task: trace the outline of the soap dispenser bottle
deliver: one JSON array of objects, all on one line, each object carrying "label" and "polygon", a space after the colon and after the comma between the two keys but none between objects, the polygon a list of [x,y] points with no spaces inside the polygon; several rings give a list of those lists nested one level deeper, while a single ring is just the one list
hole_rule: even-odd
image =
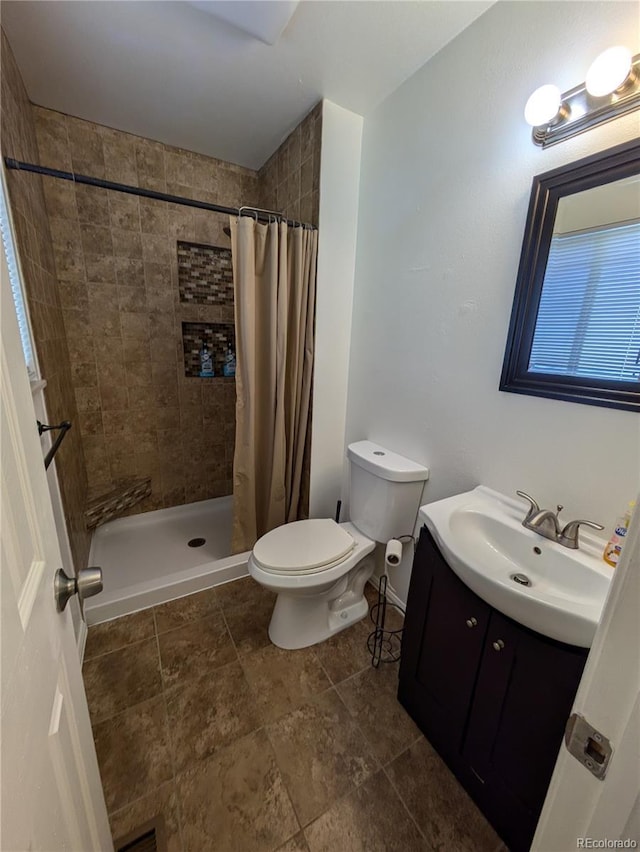
[{"label": "soap dispenser bottle", "polygon": [[226,377],[234,377],[236,370],[236,360],[235,355],[230,346],[225,356],[223,367],[223,375]]},{"label": "soap dispenser bottle", "polygon": [[212,377],[215,375],[213,365],[213,361],[212,356],[207,347],[206,341],[203,341],[203,344],[199,354],[200,360],[200,377]]},{"label": "soap dispenser bottle", "polygon": [[616,520],[613,532],[604,550],[603,556],[603,560],[613,567],[616,567],[619,561],[627,532],[635,505],[635,501],[630,501],[624,514]]}]

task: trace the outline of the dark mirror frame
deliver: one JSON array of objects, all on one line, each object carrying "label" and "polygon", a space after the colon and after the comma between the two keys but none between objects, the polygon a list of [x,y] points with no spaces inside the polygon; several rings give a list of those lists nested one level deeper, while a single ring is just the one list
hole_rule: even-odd
[{"label": "dark mirror frame", "polygon": [[499,390],[593,405],[640,411],[640,381],[637,390],[630,389],[630,382],[615,381],[528,372],[528,367],[534,332],[558,203],[561,198],[640,173],[640,140],[634,140],[537,176],[533,181],[500,384]]}]

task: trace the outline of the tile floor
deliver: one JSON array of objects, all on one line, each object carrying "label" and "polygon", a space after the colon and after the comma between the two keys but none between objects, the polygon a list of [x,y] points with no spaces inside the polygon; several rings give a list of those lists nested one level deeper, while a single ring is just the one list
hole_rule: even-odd
[{"label": "tile floor", "polygon": [[505,847],[396,700],[397,664],[372,669],[365,641],[372,627],[367,619],[314,648],[285,652],[270,644],[267,632],[274,597],[248,578],[90,628],[83,671],[102,779],[114,838],[119,838],[161,813],[164,817],[169,852],[415,852],[504,852]]}]

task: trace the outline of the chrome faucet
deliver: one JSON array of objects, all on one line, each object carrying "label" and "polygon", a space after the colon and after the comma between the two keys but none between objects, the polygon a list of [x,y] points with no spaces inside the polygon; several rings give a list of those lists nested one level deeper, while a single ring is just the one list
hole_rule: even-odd
[{"label": "chrome faucet", "polygon": [[590,527],[597,530],[604,530],[603,525],[587,520],[575,520],[567,523],[563,528],[558,516],[564,507],[558,503],[555,514],[552,510],[541,509],[537,502],[529,495],[522,491],[516,491],[517,495],[529,501],[530,505],[529,510],[522,523],[525,528],[529,529],[546,538],[571,549],[579,549],[579,529],[581,525]]}]

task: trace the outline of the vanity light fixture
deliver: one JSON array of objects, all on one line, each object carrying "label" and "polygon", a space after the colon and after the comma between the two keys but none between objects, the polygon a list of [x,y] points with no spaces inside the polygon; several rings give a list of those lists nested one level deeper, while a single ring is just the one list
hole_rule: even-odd
[{"label": "vanity light fixture", "polygon": [[546,84],[535,90],[529,98],[525,106],[525,119],[531,126],[535,127],[545,125],[557,121],[561,112],[562,104],[562,96],[559,88],[552,84]]},{"label": "vanity light fixture", "polygon": [[532,136],[534,143],[544,148],[557,143],[631,111],[640,108],[640,54],[633,56],[626,47],[616,46],[604,51],[594,60],[587,73],[585,82],[561,94],[556,86],[549,84],[542,86],[531,94],[525,107],[525,119],[533,127]]}]

